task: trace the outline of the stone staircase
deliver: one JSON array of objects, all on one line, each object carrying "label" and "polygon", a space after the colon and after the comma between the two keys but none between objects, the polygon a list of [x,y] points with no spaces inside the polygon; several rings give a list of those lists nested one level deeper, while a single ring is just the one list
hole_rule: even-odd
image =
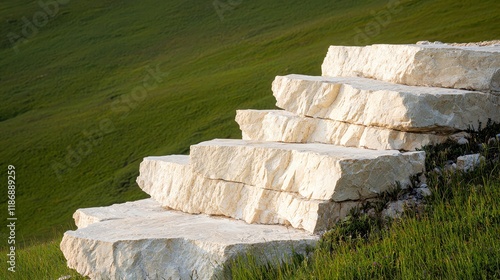
[{"label": "stone staircase", "polygon": [[61,247],[70,267],[93,279],[225,279],[231,277],[227,267],[231,261],[250,253],[264,264],[285,261],[294,254],[305,254],[318,240],[318,236],[348,214],[349,210],[393,187],[397,183],[407,187],[410,176],[424,172],[425,153],[414,150],[424,145],[445,142],[450,135],[490,119],[500,122],[500,58],[500,46],[461,47],[438,44],[421,45],[376,45],[364,47],[331,46],[322,67],[323,77],[297,75],[277,76],[272,86],[277,106],[285,110],[239,110],[236,117],[244,139],[216,139],[191,146],[190,155],[175,155],[145,158],[141,165],[137,184],[152,198],[108,207],[80,209],[74,215],[78,230],[65,232]]}]

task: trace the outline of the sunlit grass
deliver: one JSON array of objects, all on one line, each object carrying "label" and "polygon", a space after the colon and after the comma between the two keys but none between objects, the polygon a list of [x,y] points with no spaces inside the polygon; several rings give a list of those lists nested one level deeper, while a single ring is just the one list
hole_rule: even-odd
[{"label": "sunlit grass", "polygon": [[[71,279],[87,279],[80,276],[76,271],[68,269],[63,255],[59,248],[59,246],[61,239],[55,239],[55,240],[32,245],[21,249],[17,249],[16,254],[16,267],[15,272],[7,271],[7,265],[4,265],[0,271],[0,279],[13,280],[30,280],[34,279],[47,280],[55,280],[63,276],[71,276]],[[9,253],[5,250],[1,250],[0,253],[4,256]]]}]

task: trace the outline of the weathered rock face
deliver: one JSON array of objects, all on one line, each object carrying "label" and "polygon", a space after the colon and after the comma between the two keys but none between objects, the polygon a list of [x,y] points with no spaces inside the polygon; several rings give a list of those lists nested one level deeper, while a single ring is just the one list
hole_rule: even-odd
[{"label": "weathered rock face", "polygon": [[311,200],[300,197],[298,194],[266,189],[256,186],[246,185],[241,183],[203,178],[200,174],[193,172],[189,164],[189,156],[166,156],[164,157],[149,157],[144,159],[140,167],[140,175],[137,180],[139,186],[162,206],[172,209],[195,214],[203,213],[211,215],[225,216],[243,220],[249,223],[292,225],[294,228],[303,229],[313,233],[327,229],[340,219],[344,218],[348,213],[350,209],[361,205],[362,201],[335,202],[320,200]]},{"label": "weathered rock face", "polygon": [[352,77],[346,78],[332,78],[295,75],[278,76],[273,83],[273,93],[277,100],[277,106],[288,111],[303,116],[308,116],[373,127],[383,127],[402,131],[425,132],[451,132],[457,130],[465,130],[472,126],[477,126],[479,121],[486,123],[489,117],[494,121],[500,121],[500,96],[485,93],[452,89],[433,88],[405,86],[363,78]]},{"label": "weathered rock face", "polygon": [[[306,248],[315,244],[319,237],[311,234],[326,230],[348,214],[349,210],[380,195],[398,183],[404,187],[410,183],[410,177],[425,171],[425,152],[401,152],[397,150],[413,150],[424,145],[444,142],[450,134],[457,143],[468,144],[467,133],[455,133],[491,119],[500,122],[500,88],[500,47],[454,46],[432,45],[377,45],[365,47],[331,47],[323,64],[323,77],[293,75],[276,77],[272,87],[278,106],[287,111],[238,111],[236,118],[242,130],[243,140],[216,139],[191,146],[191,154],[144,158],[137,183],[152,199],[98,208],[80,209],[73,215],[79,230],[65,232],[61,247],[70,267],[94,279],[231,279],[227,265],[237,257],[252,254],[262,265],[285,261],[294,254],[306,254]],[[406,207],[418,208],[423,197],[431,194],[423,176],[419,176],[419,185],[401,201],[389,203],[383,215],[398,217]],[[459,158],[449,169],[471,170],[483,161],[478,154]],[[488,93],[469,90],[493,91]]]},{"label": "weathered rock face", "polygon": [[158,204],[150,199],[102,208],[81,209],[81,214],[92,218],[87,220],[99,221],[78,230],[65,232],[60,248],[68,262],[68,266],[93,279],[163,279],[215,279],[226,279],[228,270],[224,267],[237,257],[250,253],[263,263],[274,263],[284,261],[294,253],[305,254],[307,248],[314,245],[318,238],[301,231],[276,225],[250,225],[243,222],[224,218],[216,218],[203,215],[191,215],[162,209]]},{"label": "weathered rock face", "polygon": [[479,154],[469,154],[471,155],[466,155],[458,157],[457,160],[457,169],[466,172],[472,171],[479,166],[485,161],[485,158]]},{"label": "weathered rock face", "polygon": [[130,219],[140,219],[144,217],[156,218],[164,216],[166,209],[162,208],[159,203],[152,199],[145,199],[136,201],[119,204],[115,204],[111,206],[87,208],[78,209],[73,216],[76,226],[80,229],[85,228],[93,224],[115,220]]},{"label": "weathered rock face", "polygon": [[395,182],[400,182],[403,186],[408,184],[410,176],[424,171],[424,152],[414,152],[402,153],[393,150],[379,151],[343,147],[321,144],[289,144],[273,142],[257,142],[241,140],[217,139],[191,146],[191,163],[193,170],[208,178],[244,183],[269,189],[287,192],[294,192],[307,199],[330,200],[336,201],[357,200],[374,197],[393,186]]},{"label": "weathered rock face", "polygon": [[365,77],[390,82],[409,85],[439,87],[476,90],[483,91],[500,91],[500,46],[466,47],[433,44],[431,45],[374,45],[362,47],[331,46],[322,65],[322,75],[334,77]]},{"label": "weathered rock face", "polygon": [[293,143],[320,143],[380,150],[402,150],[411,151],[426,145],[441,143],[446,141],[449,137],[433,134],[415,133],[399,131],[377,127],[370,127],[325,119],[306,117],[302,117],[286,111],[272,110],[237,110],[236,120],[242,132],[243,140],[270,141]]}]

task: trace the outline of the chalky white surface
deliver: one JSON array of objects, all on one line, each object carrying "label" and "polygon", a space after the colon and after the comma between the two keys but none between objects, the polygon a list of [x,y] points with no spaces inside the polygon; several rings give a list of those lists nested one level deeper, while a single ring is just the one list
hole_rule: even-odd
[{"label": "chalky white surface", "polygon": [[411,151],[426,145],[441,143],[447,140],[449,136],[424,133],[413,133],[400,131],[377,127],[370,127],[325,119],[315,118],[300,116],[286,111],[278,110],[237,110],[236,120],[242,132],[242,136],[244,140],[266,141],[272,141],[294,143],[321,143],[337,145],[349,147],[360,147],[369,149],[384,150],[402,150]]},{"label": "chalky white surface", "polygon": [[452,46],[444,44],[414,45],[397,45],[379,44],[362,47],[348,46],[334,46],[330,47],[322,65],[322,75],[334,77],[363,77],[401,84],[420,86],[440,87],[486,91],[500,91],[500,45],[486,46]]},{"label": "chalky white surface", "polygon": [[61,244],[61,248],[69,267],[92,279],[146,279],[150,278],[181,279],[221,279],[227,276],[224,266],[239,255],[251,253],[262,263],[283,261],[294,253],[305,254],[306,248],[314,245],[318,238],[303,231],[276,225],[252,225],[231,219],[201,215],[191,215],[178,212],[165,210],[151,199],[97,208],[82,209],[81,212],[93,217],[95,222],[75,231],[66,231]]},{"label": "chalky white surface", "polygon": [[312,200],[300,197],[297,193],[292,193],[258,187],[235,182],[205,178],[192,170],[189,164],[189,156],[175,155],[176,156],[148,157],[143,160],[140,167],[140,175],[137,180],[138,185],[147,193],[164,207],[194,214],[200,213],[230,217],[243,220],[250,223],[290,225],[295,228],[304,229],[310,232],[317,232],[327,229],[340,219],[344,218],[352,208],[361,205],[362,201],[337,202],[321,200]]},{"label": "chalky white surface", "polygon": [[262,142],[228,139],[216,139],[191,146],[190,162],[194,171],[208,178],[242,183],[285,192],[297,193],[302,197],[309,199],[330,200],[336,201],[357,200],[374,197],[387,190],[399,182],[404,186],[409,183],[409,176],[424,171],[424,152],[412,152],[402,153],[392,150],[371,150],[313,143],[297,144],[270,142]]},{"label": "chalky white surface", "polygon": [[278,107],[302,116],[308,116],[329,119],[342,122],[372,127],[383,127],[402,131],[425,132],[451,132],[457,130],[465,130],[472,126],[477,127],[479,121],[486,123],[489,118],[500,123],[500,95],[462,90],[399,85],[365,78],[351,77],[334,78],[298,75],[276,76],[273,85],[273,93],[276,98]]}]

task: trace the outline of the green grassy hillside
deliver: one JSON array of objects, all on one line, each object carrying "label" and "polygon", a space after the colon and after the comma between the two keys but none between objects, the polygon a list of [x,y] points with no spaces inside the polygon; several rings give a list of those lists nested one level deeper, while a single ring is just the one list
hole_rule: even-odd
[{"label": "green grassy hillside", "polygon": [[[22,1],[4,0],[0,4],[0,166],[6,184],[8,164],[16,167],[16,208],[18,245],[53,240],[72,227],[72,214],[77,208],[106,205],[145,197],[135,183],[139,164],[144,156],[187,153],[190,145],[213,138],[240,138],[240,133],[234,119],[236,109],[251,108],[274,108],[274,102],[270,88],[274,76],[288,73],[320,74],[320,66],[329,45],[350,45],[380,43],[413,43],[420,40],[471,41],[498,39],[500,31],[498,25],[500,10],[497,1],[295,1],[195,1],[189,0],[145,1]],[[7,215],[7,190],[0,198],[1,219],[5,222]],[[0,240],[7,240],[8,231],[1,230]],[[0,248],[5,248],[8,242],[0,242]]]}]

